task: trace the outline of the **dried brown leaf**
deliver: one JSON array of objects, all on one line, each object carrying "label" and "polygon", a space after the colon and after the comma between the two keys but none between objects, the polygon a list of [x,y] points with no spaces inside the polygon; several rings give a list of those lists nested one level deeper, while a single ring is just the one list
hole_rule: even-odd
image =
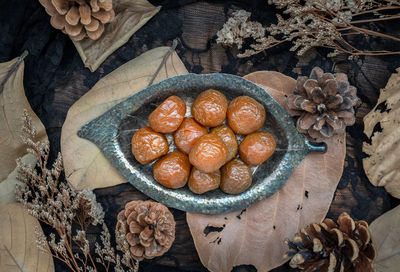
[{"label": "dried brown leaf", "polygon": [[132,35],[152,18],[162,8],[153,6],[152,4],[145,0],[113,0],[113,8],[115,12],[115,19],[110,23],[105,25],[104,32],[100,38],[96,40],[86,39],[79,41],[73,41],[84,63],[92,72],[96,70],[107,57],[120,47],[127,42]]},{"label": "dried brown leaf", "polygon": [[[328,150],[325,154],[315,153],[310,154],[303,160],[283,187],[276,193],[267,199],[260,201],[244,210],[226,214],[212,215],[187,213],[187,219],[196,247],[203,265],[213,272],[230,272],[234,266],[245,264],[254,265],[259,272],[268,271],[282,264],[286,261],[283,256],[287,249],[283,239],[292,237],[299,229],[311,223],[320,222],[324,219],[328,210],[338,183],[342,174],[345,155],[345,135],[337,135],[327,140]],[[296,84],[295,80],[276,72],[268,72],[262,71],[244,76],[262,87],[282,105],[285,105],[285,96],[293,90]]]},{"label": "dried brown leaf", "polygon": [[374,263],[374,265],[376,272],[395,272],[399,271],[400,261],[400,206],[397,207],[387,212],[372,222],[369,228],[371,233],[372,239],[373,242],[377,251],[377,257]]},{"label": "dried brown leaf", "polygon": [[33,125],[37,128],[37,138],[34,140],[47,140],[46,130],[40,120],[32,110],[28,101],[26,98],[23,83],[24,65],[23,61],[19,61],[19,57],[8,62],[0,63],[0,93],[0,181],[5,180],[10,173],[16,168],[16,159],[26,154],[26,147],[20,136],[23,125],[22,115],[24,109],[27,109],[28,113],[32,118]]},{"label": "dried brown leaf", "polygon": [[54,266],[52,257],[46,253],[42,251],[37,247],[35,229],[36,227],[40,232],[42,231],[38,220],[30,215],[28,213],[22,205],[14,203],[10,204],[0,204],[0,271],[9,272],[14,271],[35,272],[33,271],[48,272],[54,271]]},{"label": "dried brown leaf", "polygon": [[[104,156],[102,152],[98,149],[96,145],[87,140],[77,136],[77,132],[83,125],[102,114],[110,108],[121,101],[146,87],[169,49],[168,47],[159,47],[145,53],[133,60],[123,65],[102,79],[87,93],[83,96],[70,108],[65,122],[62,129],[61,142],[61,151],[63,156],[65,172],[68,179],[77,189],[88,188],[92,189],[111,186],[126,182]],[[159,72],[154,82],[158,82],[168,77],[174,76],[187,73],[187,69],[174,51]]]},{"label": "dried brown leaf", "polygon": [[[400,198],[400,170],[399,166],[400,146],[400,90],[400,68],[398,68],[396,73],[391,76],[385,88],[381,90],[380,96],[374,109],[364,117],[364,132],[371,140],[371,144],[363,142],[363,151],[370,156],[363,160],[364,169],[371,183],[376,186],[384,186],[388,193],[397,198]],[[379,124],[383,131],[373,132]],[[382,106],[386,106],[386,110],[383,110]]]}]

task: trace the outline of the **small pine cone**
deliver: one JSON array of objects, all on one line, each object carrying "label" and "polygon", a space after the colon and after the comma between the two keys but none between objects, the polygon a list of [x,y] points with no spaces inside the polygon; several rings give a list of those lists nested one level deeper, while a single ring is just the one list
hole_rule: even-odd
[{"label": "small pine cone", "polygon": [[337,225],[332,219],[326,219],[320,224],[311,224],[305,229],[301,229],[300,233],[296,234],[293,241],[286,241],[289,250],[285,257],[291,257],[289,265],[294,268],[308,272],[314,271],[327,272],[374,272],[372,261],[375,259],[376,253],[368,227],[368,223],[364,221],[359,221],[355,222],[347,213],[343,213],[338,217]]},{"label": "small pine cone", "polygon": [[124,209],[118,215],[118,222],[116,227],[119,232],[126,234],[125,238],[129,245],[129,250],[132,257],[138,261],[145,259],[150,259],[162,255],[169,250],[175,238],[175,222],[172,214],[167,207],[159,203],[151,201],[131,201],[126,204]]},{"label": "small pine cone", "polygon": [[93,40],[100,38],[104,31],[104,25],[111,22],[114,19],[115,15],[112,5],[112,0],[38,0],[44,6],[46,11],[51,17],[50,23],[54,28],[59,29],[63,32],[69,35],[71,39],[78,41],[88,37]]},{"label": "small pine cone", "polygon": [[297,128],[300,132],[305,133],[312,139],[321,141],[334,135],[344,133],[346,126],[352,126],[355,122],[355,113],[353,107],[359,104],[359,100],[356,94],[356,88],[349,84],[347,76],[342,73],[330,74],[332,73],[324,73],[320,67],[314,67],[309,77],[304,76],[298,77],[295,92],[287,97],[287,105],[293,116],[300,116],[297,121]]}]

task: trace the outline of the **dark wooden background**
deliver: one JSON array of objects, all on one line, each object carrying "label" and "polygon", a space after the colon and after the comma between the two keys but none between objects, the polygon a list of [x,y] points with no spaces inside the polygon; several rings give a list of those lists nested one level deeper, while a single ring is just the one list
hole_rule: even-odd
[{"label": "dark wooden background", "polygon": [[[383,189],[372,186],[365,175],[362,165],[362,142],[368,140],[363,133],[363,124],[362,119],[376,103],[380,88],[384,87],[389,77],[400,64],[400,56],[388,56],[382,57],[362,56],[349,61],[347,56],[327,57],[330,51],[323,49],[312,49],[300,58],[289,51],[290,45],[286,44],[249,58],[241,59],[236,58],[237,50],[223,47],[215,42],[215,33],[220,29],[233,9],[243,8],[253,13],[251,18],[265,24],[274,22],[277,10],[268,6],[266,0],[250,1],[196,1],[192,0],[166,1],[150,0],[155,5],[162,5],[161,11],[136,33],[125,45],[115,52],[93,73],[84,67],[72,43],[68,37],[50,26],[48,16],[37,0],[0,0],[0,62],[7,61],[18,56],[26,49],[31,54],[26,58],[24,84],[27,97],[32,107],[45,125],[51,144],[52,159],[60,150],[60,136],[63,123],[70,106],[84,94],[101,78],[121,65],[150,49],[171,44],[173,39],[178,38],[180,42],[176,50],[189,72],[200,73],[224,72],[243,76],[251,72],[262,70],[278,71],[295,78],[299,75],[308,75],[314,66],[319,66],[326,71],[348,73],[351,84],[358,88],[358,94],[362,101],[362,105],[357,111],[357,120],[355,125],[347,129],[347,153],[344,171],[327,217],[336,218],[344,210],[356,219],[371,221],[386,211],[398,205],[399,201],[392,198]],[[196,252],[185,218],[185,213],[178,210],[172,210],[177,223],[175,244],[164,256],[141,263],[141,271],[207,271],[201,264]],[[127,184],[94,191],[106,213],[106,224],[113,231],[117,213],[128,200],[148,198]],[[367,37],[360,37],[354,40],[359,46],[373,49],[377,46],[385,46],[394,49],[400,50],[400,45],[389,41]],[[386,31],[396,35],[400,35],[400,21],[392,21],[388,24],[383,22],[372,26],[379,31]],[[233,271],[257,271],[251,266],[235,267]],[[57,262],[55,271],[66,271],[65,267]],[[98,235],[98,229],[91,229],[90,234],[93,239]],[[293,271],[285,265],[273,271]]]}]

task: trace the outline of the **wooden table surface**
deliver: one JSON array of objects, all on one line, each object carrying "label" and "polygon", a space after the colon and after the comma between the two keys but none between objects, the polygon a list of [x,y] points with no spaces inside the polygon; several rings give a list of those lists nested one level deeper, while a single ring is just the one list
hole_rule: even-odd
[{"label": "wooden table surface", "polygon": [[[344,210],[356,219],[362,219],[369,222],[399,203],[388,195],[384,189],[372,186],[365,175],[362,165],[362,142],[368,140],[363,133],[363,118],[375,104],[379,95],[379,90],[385,86],[389,77],[400,64],[400,56],[388,56],[384,57],[362,56],[348,61],[347,56],[327,57],[329,51],[324,49],[312,49],[300,57],[289,51],[289,45],[284,45],[244,60],[236,58],[237,50],[223,47],[215,43],[215,34],[227,19],[227,14],[237,8],[245,8],[252,12],[256,18],[265,24],[271,21],[276,10],[266,7],[265,0],[247,2],[243,1],[150,1],[156,4],[163,4],[161,11],[142,28],[122,47],[111,55],[98,70],[92,73],[84,67],[71,41],[62,33],[50,27],[49,18],[36,0],[14,0],[2,10],[0,28],[2,35],[0,42],[0,61],[6,61],[19,55],[26,49],[31,53],[26,59],[24,84],[27,96],[33,108],[45,125],[51,144],[52,159],[60,150],[60,137],[62,125],[70,106],[91,88],[99,79],[129,60],[152,48],[171,44],[174,38],[179,38],[180,42],[176,51],[183,61],[189,72],[200,73],[224,72],[243,76],[253,71],[268,70],[278,71],[295,78],[299,75],[308,75],[314,66],[319,66],[326,71],[347,73],[351,84],[358,88],[358,94],[363,103],[357,111],[357,120],[355,125],[347,129],[347,152],[344,171],[327,216],[335,219]],[[195,249],[186,221],[184,212],[172,209],[177,224],[175,242],[170,250],[163,256],[150,261],[141,262],[142,271],[207,271],[201,264]],[[97,190],[95,192],[106,213],[106,222],[112,233],[116,220],[116,215],[126,202],[135,199],[148,198],[128,183],[116,186]],[[380,24],[376,26],[400,34],[400,23],[390,25]],[[256,271],[254,267],[248,266],[237,267],[232,271]],[[90,236],[94,239],[98,233],[99,229],[91,229]],[[286,265],[273,271],[292,271]],[[64,271],[63,264],[56,263],[57,271]],[[371,47],[377,41],[370,39]],[[363,39],[358,43],[366,43]]]}]

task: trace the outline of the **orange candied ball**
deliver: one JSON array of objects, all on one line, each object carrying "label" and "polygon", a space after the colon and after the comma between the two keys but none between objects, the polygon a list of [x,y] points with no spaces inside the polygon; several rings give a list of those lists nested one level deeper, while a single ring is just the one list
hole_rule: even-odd
[{"label": "orange candied ball", "polygon": [[221,168],[221,180],[220,189],[224,192],[228,194],[238,194],[245,191],[248,187],[249,188],[252,182],[252,175],[251,170],[247,164],[238,159],[234,159],[225,165]]},{"label": "orange candied ball", "polygon": [[219,136],[225,144],[228,150],[228,153],[226,161],[229,161],[234,158],[238,150],[238,145],[235,134],[234,133],[227,125],[221,125],[211,130],[210,133]]},{"label": "orange candied ball", "polygon": [[154,130],[158,132],[165,133],[171,133],[175,131],[181,124],[184,118],[186,111],[186,105],[184,101],[180,98],[176,96],[170,96],[159,105],[149,116],[148,120],[150,127]]},{"label": "orange candied ball", "polygon": [[194,145],[191,150],[189,154],[189,159],[191,164],[198,169],[203,172],[210,173],[215,171],[219,169],[226,161],[228,150],[226,146],[219,136],[212,134],[206,134],[199,139]]},{"label": "orange candied ball", "polygon": [[174,136],[174,140],[175,144],[179,150],[187,154],[189,154],[190,151],[192,147],[197,140],[204,135],[208,133],[207,129],[198,123],[192,118],[190,117],[186,117],[188,118],[185,118],[180,126],[176,132],[175,130]]},{"label": "orange candied ball", "polygon": [[176,150],[161,158],[154,164],[153,171],[153,175],[156,181],[166,187],[176,189],[185,186],[188,180],[191,166],[188,157],[183,153],[177,150]]},{"label": "orange candied ball", "polygon": [[226,114],[228,106],[228,101],[224,95],[221,92],[211,89],[204,91],[197,96],[192,106],[191,112],[196,121],[204,126],[213,127],[217,126],[223,123],[226,118]]},{"label": "orange candied ball", "polygon": [[239,147],[239,154],[243,161],[250,165],[257,165],[261,164],[265,161],[274,153],[276,146],[276,141],[274,135],[268,132],[256,132],[246,136],[240,144]]},{"label": "orange candied ball", "polygon": [[193,192],[197,194],[202,194],[204,193],[218,188],[220,184],[221,177],[220,170],[210,173],[206,173],[202,172],[194,167],[193,167],[189,178],[188,185],[189,189]]},{"label": "orange candied ball", "polygon": [[235,98],[230,102],[227,113],[227,117],[229,125],[236,134],[241,134],[246,135],[261,129],[265,121],[266,117],[266,113],[264,107],[258,102],[252,98],[247,96],[240,96]]},{"label": "orange candied ball", "polygon": [[149,127],[143,127],[138,130],[132,137],[132,152],[138,162],[142,164],[147,164],[160,157],[164,155],[168,152],[169,148],[168,143],[165,137],[160,133],[154,131]]}]

